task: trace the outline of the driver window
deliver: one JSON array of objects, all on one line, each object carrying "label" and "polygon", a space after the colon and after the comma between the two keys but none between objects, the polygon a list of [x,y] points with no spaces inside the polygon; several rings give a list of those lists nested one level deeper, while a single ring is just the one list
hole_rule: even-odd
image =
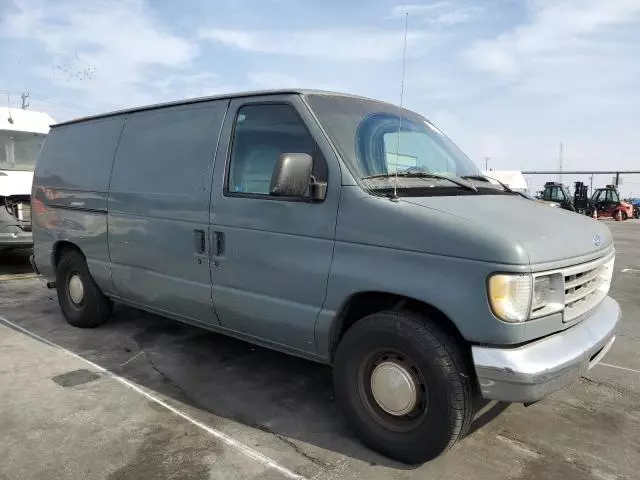
[{"label": "driver window", "polygon": [[229,166],[228,191],[234,193],[269,195],[272,174],[277,160],[284,153],[308,153],[314,160],[313,174],[316,179],[326,181],[327,171],[326,163],[320,153],[313,139],[292,106],[285,104],[245,105],[238,110],[235,122],[231,157]]},{"label": "driver window", "polygon": [[558,201],[562,201],[564,200],[564,196],[562,193],[561,189],[558,187],[552,187],[551,190],[551,194],[550,196],[551,200]]}]

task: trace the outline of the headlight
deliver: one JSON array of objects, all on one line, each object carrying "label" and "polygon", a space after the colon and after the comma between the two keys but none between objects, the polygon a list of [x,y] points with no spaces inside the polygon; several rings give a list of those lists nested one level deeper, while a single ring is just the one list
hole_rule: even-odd
[{"label": "headlight", "polygon": [[530,310],[532,289],[532,277],[529,275],[495,274],[489,278],[488,285],[488,295],[492,311],[499,318],[505,321],[512,322],[522,322],[528,319]]},{"label": "headlight", "polygon": [[563,278],[561,274],[554,274],[538,276],[533,276],[529,274],[496,274],[489,277],[488,286],[488,296],[492,311],[500,319],[509,322],[523,322],[527,320],[551,314],[563,310],[564,306],[564,295]]},{"label": "headlight", "polygon": [[561,273],[556,273],[546,275],[534,276],[531,313],[530,318],[536,318],[558,312],[564,310],[564,279]]},{"label": "headlight", "polygon": [[551,279],[548,277],[540,277],[535,280],[534,285],[532,303],[532,310],[536,310],[545,306],[547,302],[551,288]]}]

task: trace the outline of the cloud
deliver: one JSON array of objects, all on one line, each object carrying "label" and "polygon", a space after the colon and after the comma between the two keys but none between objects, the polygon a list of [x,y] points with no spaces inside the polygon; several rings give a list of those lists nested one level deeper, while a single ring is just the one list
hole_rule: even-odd
[{"label": "cloud", "polygon": [[466,59],[474,68],[504,77],[516,77],[537,66],[555,62],[560,64],[568,58],[578,55],[591,57],[598,46],[596,35],[610,28],[634,23],[640,15],[640,2],[636,0],[531,0],[528,4],[529,21],[490,39],[476,41],[465,53]]},{"label": "cloud", "polygon": [[497,134],[493,133],[490,133],[483,135],[480,141],[484,159],[493,157],[498,159],[503,160],[508,151],[508,147],[504,139]]},{"label": "cloud", "polygon": [[475,20],[483,12],[483,8],[478,5],[469,5],[464,2],[442,1],[426,4],[413,4],[399,5],[392,8],[391,13],[392,18],[403,17],[408,12],[410,19],[416,18],[426,23],[447,26],[451,26],[466,23]]},{"label": "cloud", "polygon": [[299,88],[304,86],[304,82],[300,79],[292,75],[289,75],[277,72],[263,71],[259,72],[250,72],[247,76],[249,81],[255,88],[262,89],[294,88]]},{"label": "cloud", "polygon": [[252,90],[298,88],[306,88],[330,91],[344,91],[349,89],[345,85],[333,82],[327,82],[322,79],[310,78],[306,80],[291,74],[275,71],[256,71],[247,74],[248,83],[247,88]]},{"label": "cloud", "polygon": [[[200,38],[209,40],[225,46],[249,52],[304,57],[321,57],[327,60],[378,60],[397,59],[402,52],[404,37],[402,32],[351,29],[337,30],[271,31],[218,28],[202,29],[199,33]],[[408,44],[424,47],[431,41],[435,41],[435,37],[421,32],[410,32],[407,40]]]},{"label": "cloud", "polygon": [[175,71],[190,64],[199,52],[197,44],[166,29],[141,0],[121,0],[117,2],[102,0],[87,2],[72,0],[49,2],[34,0],[18,0],[14,9],[5,14],[0,27],[0,36],[36,45],[46,52],[46,60],[32,66],[33,72],[60,87],[74,89],[87,95],[94,100],[116,106],[127,104],[154,101],[154,95],[146,88],[141,88],[158,70]]}]

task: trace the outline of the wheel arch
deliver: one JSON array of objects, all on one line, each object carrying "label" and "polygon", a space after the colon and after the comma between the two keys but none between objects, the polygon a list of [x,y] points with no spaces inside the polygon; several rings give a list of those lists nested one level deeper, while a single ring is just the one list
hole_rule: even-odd
[{"label": "wheel arch", "polygon": [[374,313],[387,310],[400,310],[411,311],[429,319],[451,336],[463,347],[467,342],[453,321],[437,307],[428,303],[408,296],[382,291],[363,291],[354,293],[345,300],[336,314],[332,323],[330,338],[330,362],[333,363],[334,355],[340,341],[351,327],[361,319]]},{"label": "wheel arch", "polygon": [[58,240],[54,245],[52,251],[52,259],[54,270],[56,269],[62,257],[66,252],[71,251],[76,251],[86,259],[86,257],[79,246],[71,241],[65,240]]}]

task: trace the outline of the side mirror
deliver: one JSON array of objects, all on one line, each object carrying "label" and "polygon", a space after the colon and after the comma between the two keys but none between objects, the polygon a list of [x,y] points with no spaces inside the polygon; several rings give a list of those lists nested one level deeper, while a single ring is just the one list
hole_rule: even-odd
[{"label": "side mirror", "polygon": [[275,165],[272,175],[270,186],[270,195],[276,196],[295,197],[302,197],[306,195],[310,187],[313,162],[312,157],[305,153],[285,153],[280,156]]}]

